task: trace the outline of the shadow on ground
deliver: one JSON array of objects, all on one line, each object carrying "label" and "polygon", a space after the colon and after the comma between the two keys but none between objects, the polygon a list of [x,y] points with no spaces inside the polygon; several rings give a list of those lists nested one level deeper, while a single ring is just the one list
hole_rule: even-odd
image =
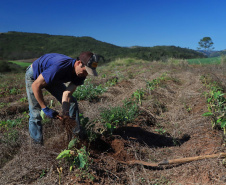
[{"label": "shadow on ground", "polygon": [[183,143],[188,141],[190,138],[190,136],[189,135],[185,135],[181,138],[175,138],[168,136],[158,134],[149,132],[139,127],[123,127],[116,129],[114,132],[115,135],[119,135],[125,140],[134,140],[138,142],[143,145],[147,145],[150,147],[160,147],[179,146],[183,144]]}]

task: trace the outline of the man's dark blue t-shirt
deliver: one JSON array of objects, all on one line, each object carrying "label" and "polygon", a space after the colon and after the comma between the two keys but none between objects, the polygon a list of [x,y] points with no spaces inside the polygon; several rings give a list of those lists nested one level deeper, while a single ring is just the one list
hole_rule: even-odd
[{"label": "man's dark blue t-shirt", "polygon": [[35,61],[33,62],[32,66],[34,74],[34,79],[36,80],[41,73],[45,80],[46,84],[57,83],[62,83],[71,82],[76,85],[81,85],[84,83],[85,77],[78,77],[74,71],[74,69],[75,59],[73,59],[65,55],[56,53],[49,53],[51,54],[46,54],[41,57]]}]

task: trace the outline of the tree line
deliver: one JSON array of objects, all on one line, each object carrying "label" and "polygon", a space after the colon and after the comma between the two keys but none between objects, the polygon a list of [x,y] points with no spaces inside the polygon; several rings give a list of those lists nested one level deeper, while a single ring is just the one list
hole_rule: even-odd
[{"label": "tree line", "polygon": [[54,35],[34,33],[18,32],[11,31],[13,32],[0,33],[0,60],[13,60],[26,59],[37,58],[46,53],[61,53],[70,56],[74,58],[78,57],[82,51],[88,51],[88,50],[101,55],[104,59],[103,61],[107,62],[119,58],[130,57],[152,61],[155,60],[161,60],[167,57],[176,58],[186,59],[195,58],[202,58],[206,56],[194,50],[172,46],[166,46],[144,47],[136,46],[138,47],[120,47],[115,45],[100,41],[90,37],[78,37],[72,36]]}]

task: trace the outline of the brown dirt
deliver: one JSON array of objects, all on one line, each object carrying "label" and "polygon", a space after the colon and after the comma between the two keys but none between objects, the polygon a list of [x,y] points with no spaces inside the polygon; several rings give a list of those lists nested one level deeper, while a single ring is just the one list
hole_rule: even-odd
[{"label": "brown dirt", "polygon": [[[98,102],[80,101],[79,103],[80,111],[85,117],[89,117],[91,121],[99,117],[100,108],[105,108],[117,105],[121,105],[123,100],[130,97],[134,91],[141,88],[145,89],[146,85],[145,81],[155,79],[165,72],[172,77],[144,98],[140,110],[140,115],[132,122],[126,126],[116,129],[111,137],[100,136],[89,145],[85,140],[80,141],[89,149],[90,157],[93,161],[88,172],[95,177],[95,181],[75,175],[83,173],[76,168],[70,173],[66,163],[60,163],[56,159],[59,152],[67,148],[68,136],[62,127],[62,123],[58,120],[54,120],[49,124],[44,125],[44,146],[39,147],[31,143],[27,130],[27,128],[20,129],[20,138],[17,145],[15,145],[16,150],[9,151],[13,148],[0,143],[1,151],[1,156],[6,156],[9,148],[8,162],[2,164],[0,171],[0,184],[60,184],[102,184],[181,184],[185,185],[190,184],[195,184],[200,185],[207,184],[226,184],[226,169],[220,158],[211,159],[207,159],[176,165],[170,165],[154,168],[139,164],[133,165],[124,164],[119,161],[143,160],[141,161],[156,163],[166,159],[173,159],[206,155],[215,154],[226,151],[225,145],[221,130],[213,130],[211,127],[211,120],[207,117],[203,117],[202,114],[207,111],[206,102],[202,92],[206,91],[200,80],[201,75],[210,73],[224,86],[225,76],[212,68],[186,66],[182,67],[174,66],[163,66],[154,63],[150,67],[148,66],[144,69],[133,66],[128,67],[127,71],[133,70],[134,77],[121,80],[114,86],[109,88],[108,91],[100,96]],[[56,168],[64,167],[60,178]],[[97,130],[103,126],[98,122],[95,126]],[[94,79],[95,84],[100,84],[102,80]],[[11,116],[9,110],[5,116]],[[68,130],[72,130],[69,125]],[[124,71],[123,75],[128,74]]]}]

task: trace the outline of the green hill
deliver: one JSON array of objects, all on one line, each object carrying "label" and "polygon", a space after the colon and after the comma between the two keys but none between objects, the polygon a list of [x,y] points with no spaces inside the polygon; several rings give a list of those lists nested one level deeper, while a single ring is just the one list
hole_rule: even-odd
[{"label": "green hill", "polygon": [[142,59],[151,61],[154,60],[161,60],[167,57],[188,59],[191,58],[202,58],[205,56],[200,53],[193,50],[172,46],[139,47],[130,47],[132,48],[115,46],[115,45],[104,42],[102,42],[90,37],[84,37],[66,36],[43,34],[36,33],[14,32],[8,32],[6,33],[0,33],[0,59],[14,60],[23,59],[36,58],[46,53],[51,53],[53,52],[65,54],[75,58],[83,51],[89,50],[95,53],[102,55],[105,59],[105,61],[109,61],[117,58],[130,57]]}]

